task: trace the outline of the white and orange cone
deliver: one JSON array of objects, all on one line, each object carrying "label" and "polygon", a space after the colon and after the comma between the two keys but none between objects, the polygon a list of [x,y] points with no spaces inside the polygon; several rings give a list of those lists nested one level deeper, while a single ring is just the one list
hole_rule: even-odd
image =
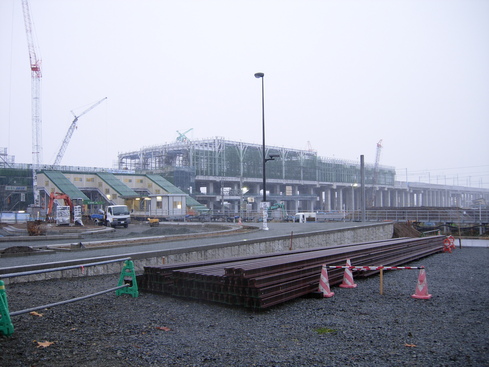
[{"label": "white and orange cone", "polygon": [[428,289],[425,269],[420,269],[419,275],[415,292],[416,293],[412,295],[412,298],[419,299],[429,299],[433,296],[432,295],[428,293]]},{"label": "white and orange cone", "polygon": [[[357,287],[357,284],[354,283],[353,277],[352,270],[347,268],[344,273],[342,284],[339,285],[340,287],[345,288],[353,288]],[[350,259],[347,259],[346,264],[347,267],[351,266],[351,264]]]},{"label": "white and orange cone", "polygon": [[333,296],[335,292],[331,292],[329,282],[329,281],[326,264],[322,266],[322,267],[319,285],[319,292],[321,292],[322,293],[324,298],[328,298]]}]

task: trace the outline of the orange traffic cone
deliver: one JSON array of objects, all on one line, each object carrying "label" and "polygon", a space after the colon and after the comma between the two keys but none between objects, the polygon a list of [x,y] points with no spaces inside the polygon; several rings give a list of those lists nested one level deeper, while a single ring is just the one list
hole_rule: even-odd
[{"label": "orange traffic cone", "polygon": [[[340,284],[340,287],[345,288],[353,288],[357,287],[357,284],[354,283],[352,271],[351,269],[345,269],[342,284]],[[347,259],[346,264],[346,266],[351,266],[351,264],[350,259]]]},{"label": "orange traffic cone", "polygon": [[429,299],[433,296],[430,294],[428,294],[428,289],[426,277],[425,269],[420,269],[419,275],[415,292],[416,293],[412,295],[412,298],[419,299]]},{"label": "orange traffic cone", "polygon": [[333,296],[335,292],[331,292],[329,282],[328,274],[326,265],[323,265],[322,268],[319,285],[319,292],[321,292],[322,293],[324,298],[328,298]]},{"label": "orange traffic cone", "polygon": [[444,242],[443,252],[447,252],[451,253],[452,251],[452,247],[449,239],[447,238],[446,240],[445,238],[443,244]]}]

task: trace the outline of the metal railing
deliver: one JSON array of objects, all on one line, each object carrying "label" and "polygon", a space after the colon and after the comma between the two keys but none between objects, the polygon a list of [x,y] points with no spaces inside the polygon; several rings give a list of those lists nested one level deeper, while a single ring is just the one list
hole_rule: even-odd
[{"label": "metal railing", "polygon": [[16,311],[14,312],[9,312],[6,291],[5,282],[0,279],[0,332],[7,336],[14,334],[14,327],[10,317],[40,310],[83,300],[114,291],[116,291],[116,295],[129,294],[134,297],[138,297],[138,287],[133,263],[129,257],[116,259],[94,262],[78,265],[74,265],[50,268],[28,271],[4,274],[0,274],[0,278],[8,278],[33,275],[43,273],[52,272],[75,269],[79,269],[84,272],[85,267],[89,267],[102,265],[124,261],[123,265],[117,286],[94,293],[78,297]]}]

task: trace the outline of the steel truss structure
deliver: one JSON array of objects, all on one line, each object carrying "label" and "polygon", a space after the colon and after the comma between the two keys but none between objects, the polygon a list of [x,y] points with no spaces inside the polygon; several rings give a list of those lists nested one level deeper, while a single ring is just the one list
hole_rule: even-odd
[{"label": "steel truss structure", "polygon": [[[118,168],[137,171],[150,171],[170,173],[173,171],[186,170],[196,176],[228,178],[258,179],[262,177],[262,170],[263,154],[261,145],[226,140],[222,138],[217,137],[212,139],[171,143],[157,146],[142,148],[142,150],[118,154]],[[280,155],[278,159],[267,162],[267,179],[274,180],[283,180],[292,182],[303,181],[356,184],[360,183],[360,163],[334,158],[319,157],[316,152],[307,150],[299,150],[280,147],[266,146],[266,155]],[[380,166],[376,184],[390,186],[394,185],[395,175],[395,167]],[[373,185],[375,166],[366,164],[366,185]]]}]

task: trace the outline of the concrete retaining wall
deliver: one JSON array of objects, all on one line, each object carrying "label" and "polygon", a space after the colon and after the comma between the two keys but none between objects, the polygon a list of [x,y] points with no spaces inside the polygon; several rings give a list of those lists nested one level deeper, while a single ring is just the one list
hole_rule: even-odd
[{"label": "concrete retaining wall", "polygon": [[[324,247],[361,242],[383,240],[392,238],[393,230],[393,222],[348,228],[287,235],[288,236],[271,237],[253,240],[245,240],[216,245],[209,245],[198,247],[166,250],[153,252],[144,252],[121,255],[52,263],[39,264],[30,266],[0,269],[0,278],[7,284],[52,279],[109,274],[117,274],[121,272],[123,262],[87,267],[88,263],[127,257],[131,257],[137,272],[142,274],[145,266],[159,266],[157,265],[237,257],[302,249]],[[19,276],[2,279],[2,274],[16,273],[26,271],[48,269],[56,267],[65,267],[78,264],[80,268],[31,275]]]},{"label": "concrete retaining wall", "polygon": [[487,239],[477,239],[466,238],[462,239],[456,239],[455,242],[456,248],[473,247],[482,247],[489,248],[489,240]]}]

